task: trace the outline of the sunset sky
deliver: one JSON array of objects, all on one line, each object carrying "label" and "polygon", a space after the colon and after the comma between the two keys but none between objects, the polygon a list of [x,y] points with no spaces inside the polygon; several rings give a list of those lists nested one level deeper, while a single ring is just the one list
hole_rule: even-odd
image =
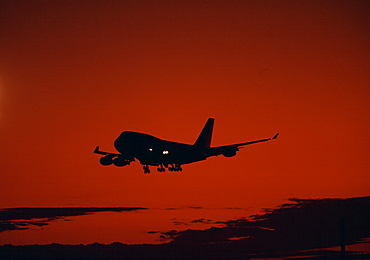
[{"label": "sunset sky", "polygon": [[[0,208],[33,207],[140,207],[145,209],[120,212],[104,212],[66,218],[70,221],[54,221],[47,226],[0,233],[0,244],[94,243],[159,243],[157,231],[210,228],[217,221],[227,221],[256,214],[263,208],[272,208],[284,203],[290,198],[344,198],[368,196],[370,184],[370,13],[368,1],[100,1],[5,1],[0,2],[0,85],[1,193]],[[153,169],[151,174],[143,174],[142,166],[137,162],[122,168],[100,166],[99,155],[91,153],[98,144],[102,150],[115,152],[113,141],[125,130],[144,132],[163,139],[193,144],[209,116],[215,118],[212,145],[223,145],[271,137],[279,131],[280,135],[276,141],[246,146],[233,158],[213,157],[205,161],[183,166],[183,171],[160,173]]]}]

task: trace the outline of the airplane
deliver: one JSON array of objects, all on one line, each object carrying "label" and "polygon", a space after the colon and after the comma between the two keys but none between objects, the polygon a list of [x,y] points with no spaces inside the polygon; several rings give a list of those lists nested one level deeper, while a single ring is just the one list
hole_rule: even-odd
[{"label": "airplane", "polygon": [[220,146],[211,147],[211,141],[214,123],[214,118],[209,118],[206,123],[194,144],[188,144],[164,140],[158,138],[148,134],[130,131],[125,131],[120,134],[118,138],[114,141],[114,145],[118,153],[113,153],[101,151],[98,145],[92,153],[104,155],[100,160],[100,164],[107,166],[112,164],[118,167],[126,166],[137,159],[143,166],[144,174],[150,173],[150,166],[156,166],[158,172],[165,172],[166,168],[170,171],[182,171],[182,165],[205,160],[209,157],[214,156],[222,155],[226,157],[231,157],[235,156],[237,151],[244,146],[257,143],[264,142],[277,139],[279,133],[275,134],[272,138],[269,138],[246,142]]}]

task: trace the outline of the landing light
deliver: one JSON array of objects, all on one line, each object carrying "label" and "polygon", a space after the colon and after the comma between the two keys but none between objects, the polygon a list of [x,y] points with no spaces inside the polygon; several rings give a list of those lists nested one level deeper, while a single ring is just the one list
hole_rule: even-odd
[{"label": "landing light", "polygon": [[153,149],[151,148],[147,149],[150,151],[153,151]]},{"label": "landing light", "polygon": [[163,154],[169,154],[169,151],[165,150],[164,152],[163,150]]}]

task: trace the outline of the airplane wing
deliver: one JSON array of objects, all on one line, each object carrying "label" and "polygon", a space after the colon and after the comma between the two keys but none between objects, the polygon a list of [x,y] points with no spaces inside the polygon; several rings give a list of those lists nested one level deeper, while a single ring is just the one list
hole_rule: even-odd
[{"label": "airplane wing", "polygon": [[258,140],[240,143],[232,144],[231,145],[219,146],[209,148],[209,152],[208,154],[209,156],[213,156],[222,154],[227,157],[230,157],[236,155],[236,151],[237,151],[244,146],[257,143],[264,142],[277,139],[279,135],[279,133],[277,133],[271,138],[262,139]]},{"label": "airplane wing", "polygon": [[275,134],[274,136],[275,137],[264,139],[252,141],[241,143],[234,144],[230,145],[222,146],[218,146],[218,148],[222,148],[226,147],[224,148],[231,147],[239,147],[252,144],[257,143],[273,140],[277,139],[277,138],[279,135],[279,133]]},{"label": "airplane wing", "polygon": [[108,152],[100,151],[99,146],[97,146],[94,151],[93,153],[104,155],[105,155],[120,156],[121,154],[112,153]]}]

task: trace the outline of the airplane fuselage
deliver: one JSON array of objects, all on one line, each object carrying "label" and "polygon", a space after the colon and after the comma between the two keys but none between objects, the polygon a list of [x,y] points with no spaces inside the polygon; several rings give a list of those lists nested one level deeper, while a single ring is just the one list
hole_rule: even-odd
[{"label": "airplane fuselage", "polygon": [[160,139],[151,135],[142,133],[127,131],[123,131],[115,141],[114,145],[117,151],[127,158],[135,158],[139,160],[142,165],[152,165],[154,166],[162,164],[177,164],[181,165],[204,160],[207,159],[206,150],[192,145],[170,141]]}]

